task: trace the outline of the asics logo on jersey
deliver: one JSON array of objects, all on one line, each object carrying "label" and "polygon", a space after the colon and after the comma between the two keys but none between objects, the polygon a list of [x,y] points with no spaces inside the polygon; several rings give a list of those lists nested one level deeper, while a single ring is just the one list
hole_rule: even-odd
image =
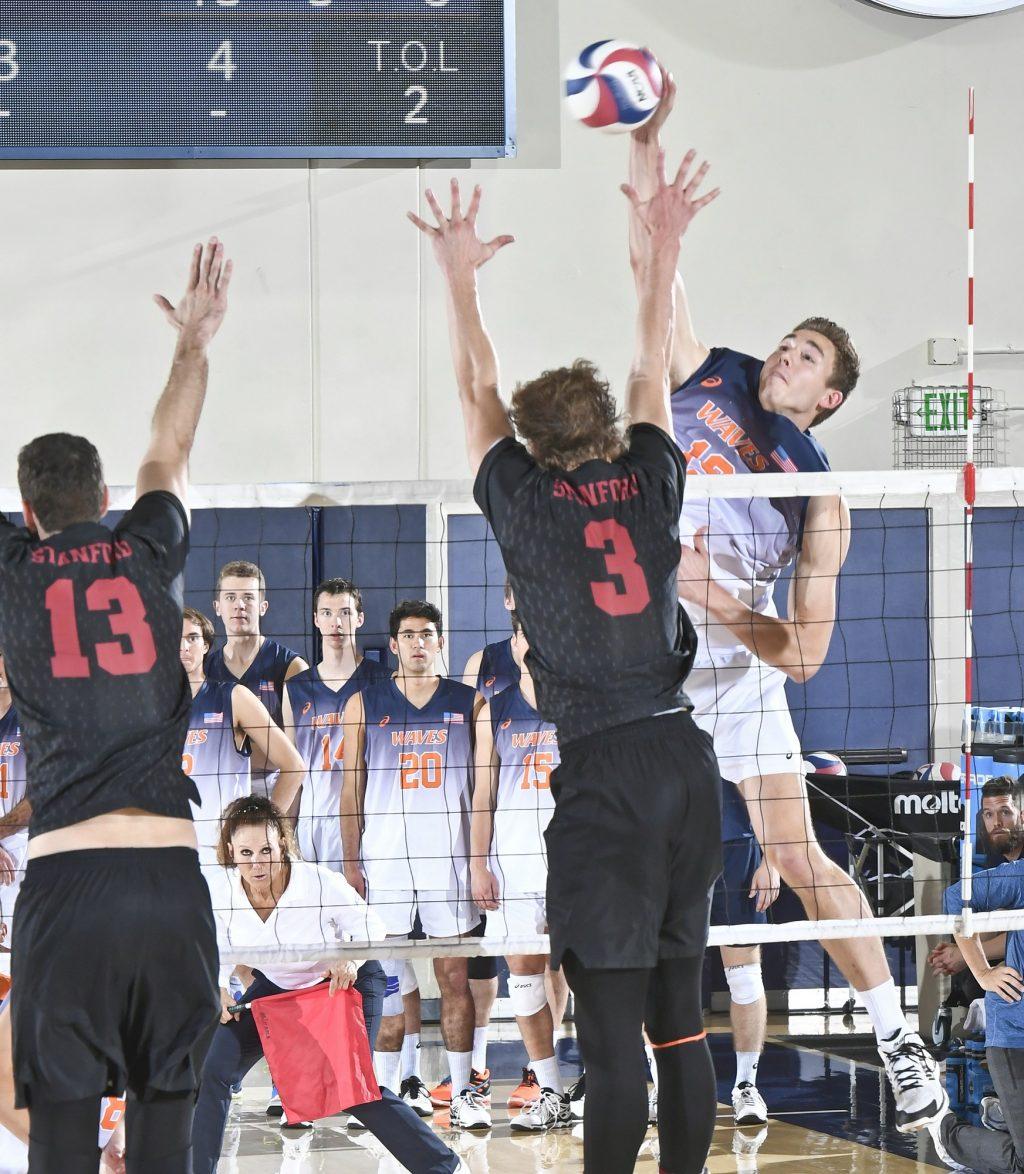
[{"label": "asics logo on jersey", "polygon": [[310,711],[312,707],[312,701],[307,701],[303,707],[302,712],[302,716],[304,716]]},{"label": "asics logo on jersey", "polygon": [[389,715],[386,715],[380,720],[379,725],[380,727],[384,727],[388,725],[391,719]]},{"label": "asics logo on jersey", "polygon": [[511,719],[505,719],[500,725],[500,729],[504,730],[509,728],[511,725]]},{"label": "asics logo on jersey", "polygon": [[708,388],[716,388],[721,386],[723,382],[722,378],[717,376],[712,376],[701,381],[701,386]]},{"label": "asics logo on jersey", "polygon": [[485,687],[492,687],[495,683],[496,677],[492,676],[487,678],[484,682]]}]

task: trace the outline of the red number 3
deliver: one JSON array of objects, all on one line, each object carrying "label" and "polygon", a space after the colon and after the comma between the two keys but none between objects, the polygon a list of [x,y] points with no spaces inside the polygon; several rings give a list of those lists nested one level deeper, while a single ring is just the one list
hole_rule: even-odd
[{"label": "red number 3", "polygon": [[[146,619],[145,607],[135,584],[124,576],[93,581],[84,593],[88,611],[108,613],[111,635],[127,638],[128,648],[120,640],[100,642],[95,645],[96,660],[99,667],[111,675],[135,675],[147,672],[156,662],[157,654],[152,631]],[[75,606],[75,585],[72,579],[58,579],[51,584],[45,595],[45,606],[50,614],[54,653],[50,660],[54,678],[88,678],[91,672],[89,659],[81,650]]]},{"label": "red number 3", "polygon": [[628,530],[619,522],[610,519],[603,521],[591,521],[586,527],[584,532],[587,548],[604,551],[606,573],[620,580],[622,589],[615,582],[597,581],[590,583],[595,605],[613,617],[642,614],[650,602],[650,593],[643,570],[636,560],[636,551]]}]

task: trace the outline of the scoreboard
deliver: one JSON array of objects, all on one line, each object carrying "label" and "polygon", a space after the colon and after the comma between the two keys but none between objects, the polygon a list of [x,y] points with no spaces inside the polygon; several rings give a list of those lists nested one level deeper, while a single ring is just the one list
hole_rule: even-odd
[{"label": "scoreboard", "polygon": [[148,158],[501,157],[515,155],[514,56],[514,0],[21,0],[0,0],[0,160]]}]

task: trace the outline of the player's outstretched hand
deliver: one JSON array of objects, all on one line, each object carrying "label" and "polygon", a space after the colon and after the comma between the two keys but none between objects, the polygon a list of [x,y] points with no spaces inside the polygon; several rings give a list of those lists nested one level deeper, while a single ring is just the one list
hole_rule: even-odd
[{"label": "player's outstretched hand", "polygon": [[644,124],[632,132],[633,139],[640,144],[647,144],[656,142],[663,127],[674,107],[677,96],[677,88],[673,75],[660,65],[663,90],[661,100],[654,115]]},{"label": "player's outstretched hand", "polygon": [[0,846],[0,885],[8,885],[13,884],[16,879],[16,862],[13,857],[7,850]]},{"label": "player's outstretched hand", "polygon": [[1004,1001],[1011,1003],[1019,1002],[1024,994],[1024,982],[1020,973],[1012,967],[1002,964],[989,969],[987,973],[979,979],[980,985],[986,990],[997,994]]},{"label": "player's outstretched hand", "polygon": [[644,202],[635,188],[628,184],[621,185],[621,189],[629,200],[654,249],[673,239],[678,240],[686,231],[693,218],[719,195],[720,189],[716,188],[703,195],[698,195],[698,191],[708,172],[710,164],[705,161],[690,176],[690,170],[696,158],[696,151],[692,149],[686,153],[673,181],[669,183],[666,177],[664,151],[659,151],[657,167],[657,184],[653,196]]},{"label": "player's outstretched hand", "polygon": [[515,241],[512,235],[500,235],[486,242],[478,236],[476,222],[483,192],[479,184],[475,187],[467,210],[463,213],[461,205],[461,194],[458,182],[454,177],[451,181],[451,213],[446,216],[432,190],[426,189],[425,197],[435,217],[436,225],[431,225],[414,213],[407,213],[409,220],[430,239],[436,259],[446,274],[476,270],[486,263],[501,249]]},{"label": "player's outstretched hand", "polygon": [[171,326],[201,346],[208,345],[219,329],[227,310],[227,296],[233,272],[233,262],[225,257],[224,244],[213,236],[205,247],[198,243],[193,250],[186,292],[176,306],[164,295],[154,295],[154,300]]}]

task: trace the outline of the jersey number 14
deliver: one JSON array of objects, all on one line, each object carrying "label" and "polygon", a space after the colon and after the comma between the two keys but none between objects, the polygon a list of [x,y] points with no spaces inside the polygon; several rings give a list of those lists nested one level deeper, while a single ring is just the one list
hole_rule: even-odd
[{"label": "jersey number 14", "polygon": [[[84,591],[85,606],[90,612],[107,613],[111,635],[120,639],[96,643],[93,650],[98,668],[111,675],[135,675],[148,672],[156,662],[157,654],[152,631],[147,621],[145,607],[136,585],[124,576],[93,581]],[[54,653],[50,662],[54,678],[88,678],[92,672],[90,660],[81,649],[76,610],[76,584],[71,578],[54,580],[45,593],[45,606],[49,613]]]}]

